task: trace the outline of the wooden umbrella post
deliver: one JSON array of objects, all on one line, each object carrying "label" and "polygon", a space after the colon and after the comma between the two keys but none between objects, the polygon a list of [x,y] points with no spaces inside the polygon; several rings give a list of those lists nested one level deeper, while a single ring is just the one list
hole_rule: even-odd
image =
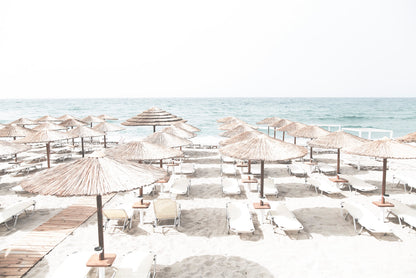
[{"label": "wooden umbrella post", "polygon": [[50,142],[48,142],[46,143],[47,159],[47,163],[49,169],[50,167]]},{"label": "wooden umbrella post", "polygon": [[104,135],[104,148],[106,148],[106,135]]},{"label": "wooden umbrella post", "polygon": [[156,131],[156,127],[157,126],[153,125],[153,133],[157,132]]},{"label": "wooden umbrella post", "polygon": [[160,159],[160,168],[163,168],[163,161],[164,160]]},{"label": "wooden umbrella post", "polygon": [[292,144],[296,145],[296,137],[294,137],[294,143]]},{"label": "wooden umbrella post", "polygon": [[381,203],[384,204],[385,202],[385,197],[384,199],[386,187],[386,180],[387,164],[387,158],[383,158],[383,168],[382,185]]},{"label": "wooden umbrella post", "polygon": [[251,160],[248,160],[248,171],[247,169],[248,172],[246,173],[251,174]]},{"label": "wooden umbrella post", "polygon": [[84,141],[82,136],[81,138],[81,142],[82,154],[83,159],[84,157]]},{"label": "wooden umbrella post", "polygon": [[340,148],[338,148],[337,153],[337,174],[340,174]]},{"label": "wooden umbrella post", "polygon": [[276,138],[276,128],[274,128],[274,138]]},{"label": "wooden umbrella post", "polygon": [[283,142],[285,139],[285,131],[283,131],[282,140]]},{"label": "wooden umbrella post", "polygon": [[99,257],[100,260],[104,260],[104,247],[103,228],[102,209],[102,200],[101,195],[97,195],[96,197],[97,207],[97,212],[98,230],[98,234],[99,246],[101,250]]},{"label": "wooden umbrella post", "polygon": [[310,159],[312,162],[313,158],[313,147],[310,147]]},{"label": "wooden umbrella post", "polygon": [[269,136],[269,131],[270,127],[268,125],[268,133],[267,133]]},{"label": "wooden umbrella post", "polygon": [[261,160],[261,173],[260,190],[260,198],[264,198],[264,160]]},{"label": "wooden umbrella post", "polygon": [[15,156],[15,161],[17,164],[17,154],[13,155]]}]

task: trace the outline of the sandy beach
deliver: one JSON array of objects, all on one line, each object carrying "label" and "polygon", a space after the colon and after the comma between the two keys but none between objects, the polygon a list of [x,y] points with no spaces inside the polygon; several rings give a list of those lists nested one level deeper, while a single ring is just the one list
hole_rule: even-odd
[{"label": "sandy beach", "polygon": [[[414,277],[416,267],[411,263],[415,258],[416,231],[408,226],[400,227],[396,218],[390,217],[387,223],[394,233],[383,235],[373,235],[364,230],[360,236],[356,233],[350,216],[345,220],[341,213],[340,202],[347,200],[357,200],[367,204],[370,209],[378,209],[370,203],[379,199],[379,191],[369,194],[350,192],[346,188],[339,194],[330,196],[317,194],[305,184],[304,179],[290,176],[287,170],[287,164],[266,163],[266,176],[271,177],[278,183],[279,197],[268,196],[267,200],[272,206],[282,202],[292,211],[305,228],[299,233],[287,233],[275,228],[266,218],[263,224],[260,212],[254,209],[252,203],[259,200],[258,193],[240,183],[242,194],[234,196],[224,196],[221,188],[220,165],[221,161],[218,149],[183,149],[187,158],[184,162],[195,163],[196,172],[191,177],[190,196],[173,196],[182,207],[181,225],[177,228],[153,228],[152,224],[139,225],[139,218],[133,219],[133,228],[124,232],[118,229],[105,231],[105,244],[107,252],[118,254],[116,260],[135,250],[152,250],[157,256],[157,277],[353,277],[385,277],[396,275],[403,277]],[[4,249],[65,208],[81,199],[81,197],[61,198],[49,196],[35,196],[31,194],[17,194],[9,189],[25,177],[3,177],[1,188],[1,202],[6,205],[20,199],[33,198],[37,203],[35,212],[20,218],[15,228],[8,230],[2,225],[0,232],[2,238],[0,248]],[[79,253],[92,253],[97,244],[96,215],[93,215],[38,263],[25,277],[53,277],[56,271],[69,255]],[[248,203],[255,228],[254,234],[227,234],[225,203],[230,201]],[[414,160],[402,161],[390,161],[389,166],[387,192],[394,198],[416,208],[416,193],[405,193],[402,186],[392,184],[392,176],[396,169],[406,167],[414,169]],[[381,171],[358,170],[343,164],[342,173],[354,174],[374,185],[380,186]],[[103,208],[113,208],[129,206],[138,200],[131,191],[115,195]],[[329,153],[315,154],[317,160],[332,165],[336,163],[336,155]],[[154,221],[153,206],[145,211],[144,223]],[[154,196],[145,196],[145,201],[160,197],[166,197],[166,193],[158,193]]]}]

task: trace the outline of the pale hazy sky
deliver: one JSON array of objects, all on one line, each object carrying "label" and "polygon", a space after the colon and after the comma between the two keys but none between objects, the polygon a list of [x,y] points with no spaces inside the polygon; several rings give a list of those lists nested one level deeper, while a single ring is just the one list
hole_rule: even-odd
[{"label": "pale hazy sky", "polygon": [[83,1],[0,0],[0,98],[41,97],[175,97],[192,96],[196,97],[239,96],[245,97],[268,96],[416,96],[416,1],[351,0],[347,1],[328,0],[220,1]]}]

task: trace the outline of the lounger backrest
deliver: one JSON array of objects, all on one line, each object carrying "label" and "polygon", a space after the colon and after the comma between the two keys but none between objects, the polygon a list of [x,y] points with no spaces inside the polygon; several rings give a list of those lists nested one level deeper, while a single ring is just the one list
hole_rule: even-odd
[{"label": "lounger backrest", "polygon": [[123,209],[107,209],[103,210],[103,213],[106,218],[110,220],[123,220],[128,219],[128,216],[125,210]]},{"label": "lounger backrest", "polygon": [[151,270],[153,261],[153,256],[151,252],[145,251],[137,251],[130,253],[123,257],[119,265],[117,265],[118,270],[116,276],[117,277],[146,277]]},{"label": "lounger backrest", "polygon": [[169,199],[156,199],[158,200],[154,200],[154,210],[156,218],[160,220],[170,219],[174,219],[176,218],[178,214],[177,209],[177,202],[173,200]]},{"label": "lounger backrest", "polygon": [[0,223],[2,223],[8,220],[12,217],[16,215],[18,215],[30,207],[35,205],[35,201],[33,200],[26,200],[28,201],[24,201],[18,202],[14,204],[9,207],[7,207],[0,211]]}]

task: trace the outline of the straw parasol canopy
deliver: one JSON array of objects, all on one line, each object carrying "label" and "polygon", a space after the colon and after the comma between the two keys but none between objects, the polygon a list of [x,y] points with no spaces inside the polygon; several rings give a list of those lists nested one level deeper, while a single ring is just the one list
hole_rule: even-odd
[{"label": "straw parasol canopy", "polygon": [[117,120],[119,119],[111,116],[109,116],[105,114],[101,114],[103,115],[99,115],[98,117],[104,120]]},{"label": "straw parasol canopy", "polygon": [[239,142],[227,145],[219,149],[222,155],[244,160],[261,160],[261,178],[260,197],[264,198],[264,161],[272,161],[287,160],[302,157],[307,153],[307,149],[303,147],[281,141],[282,140],[275,139],[261,133],[259,136]]},{"label": "straw parasol canopy", "polygon": [[367,141],[367,140],[343,131],[335,131],[337,132],[332,132],[322,137],[319,137],[307,143],[309,146],[314,147],[329,149],[337,149],[337,173],[340,174],[340,150],[347,147],[357,146]]},{"label": "straw parasol canopy", "polygon": [[282,120],[282,118],[276,117],[269,117],[267,118],[266,118],[256,123],[258,125],[268,125],[278,121]]},{"label": "straw parasol canopy", "polygon": [[84,125],[88,124],[75,119],[66,119],[68,120],[64,120],[60,125],[68,128],[70,127],[71,128],[82,126],[86,126]]},{"label": "straw parasol canopy", "polygon": [[28,146],[5,141],[0,141],[0,156],[9,155],[15,155],[15,160],[17,163],[17,154],[23,152],[28,151],[26,150],[32,149]]},{"label": "straw parasol canopy", "polygon": [[[294,132],[308,126],[309,125],[307,125],[303,123],[297,122],[293,122],[289,124],[281,127],[276,130],[284,132],[283,133],[282,138],[283,142],[285,137],[285,132],[290,133],[290,132]],[[296,144],[296,137],[294,137],[294,144]]]},{"label": "straw parasol canopy", "polygon": [[187,123],[181,122],[174,124],[173,126],[181,128],[190,132],[199,132],[202,131],[198,128],[191,125]]},{"label": "straw parasol canopy", "polygon": [[81,138],[81,145],[82,153],[82,157],[84,157],[84,138],[87,137],[93,137],[104,136],[104,133],[97,131],[85,126],[80,126],[67,132],[71,137],[72,138]]},{"label": "straw parasol canopy", "polygon": [[153,126],[153,132],[156,132],[156,126],[167,126],[183,121],[183,119],[177,116],[156,107],[153,107],[129,119],[122,123],[122,125],[129,126]]},{"label": "straw parasol canopy", "polygon": [[292,121],[286,119],[282,119],[277,121],[276,121],[269,124],[268,125],[269,127],[273,127],[274,129],[274,138],[276,138],[276,128],[278,128],[288,125],[292,123]]},{"label": "straw parasol canopy", "polygon": [[46,143],[47,159],[48,168],[50,168],[50,142],[55,141],[63,140],[73,138],[70,134],[52,130],[42,129],[38,131],[36,131],[23,138],[16,141],[16,142],[21,143]]},{"label": "straw parasol canopy", "polygon": [[13,137],[14,140],[16,140],[16,137],[24,137],[33,133],[34,131],[30,129],[26,128],[14,124],[10,124],[8,125],[7,125],[1,129],[0,130],[0,137]]},{"label": "straw parasol canopy", "polygon": [[175,149],[161,145],[151,143],[144,141],[134,141],[124,144],[120,145],[112,149],[107,150],[107,152],[110,156],[122,158],[126,160],[142,161],[145,160],[160,160],[160,167],[162,167],[162,160],[164,159],[183,156],[183,152],[177,149]]},{"label": "straw parasol canopy", "polygon": [[386,183],[387,159],[416,159],[416,147],[407,144],[401,143],[391,139],[383,138],[383,139],[365,142],[357,146],[353,146],[345,148],[344,151],[348,153],[357,155],[374,157],[383,159],[383,169],[382,186],[382,190],[381,203],[384,204],[385,202],[384,198],[385,194]]},{"label": "straw parasol canopy", "polygon": [[51,130],[66,130],[66,127],[49,122],[46,122],[42,123],[33,128],[33,130],[40,130],[44,129]]},{"label": "straw parasol canopy", "polygon": [[90,115],[82,119],[82,121],[88,123],[92,128],[92,124],[95,123],[101,123],[105,121],[106,120],[104,120],[100,118],[95,116]]},{"label": "straw parasol canopy", "polygon": [[241,124],[230,130],[224,132],[220,134],[220,136],[225,137],[226,137],[230,138],[245,132],[248,131],[252,131],[256,130],[247,125]]},{"label": "straw parasol canopy", "polygon": [[59,122],[62,121],[54,117],[48,115],[44,115],[46,116],[41,117],[36,120],[36,122]]},{"label": "straw parasol canopy", "polygon": [[193,133],[188,131],[181,128],[179,128],[174,126],[170,126],[163,129],[162,132],[169,133],[183,138],[188,139],[192,138],[196,136],[197,135]]},{"label": "straw parasol canopy", "polygon": [[261,134],[264,134],[256,130],[252,130],[254,131],[247,131],[239,134],[230,138],[219,142],[220,145],[223,146],[235,143],[249,139],[256,137]]},{"label": "straw parasol canopy", "polygon": [[396,139],[397,141],[405,143],[411,143],[416,142],[416,132],[412,132],[414,133],[410,133],[404,136],[397,138]]},{"label": "straw parasol canopy", "polygon": [[[310,125],[305,127],[298,130],[296,130],[292,132],[287,133],[295,138],[297,137],[304,138],[308,138],[312,139],[324,136],[330,134],[330,132],[322,128],[315,125]],[[313,148],[311,145],[310,150],[310,159],[313,159]],[[294,139],[294,143],[296,144],[296,139]]]},{"label": "straw parasol canopy", "polygon": [[102,211],[102,195],[132,190],[152,183],[165,177],[165,171],[156,167],[140,164],[134,164],[130,162],[113,159],[105,156],[101,152],[97,152],[90,157],[83,158],[70,163],[58,165],[52,169],[37,173],[29,178],[20,183],[23,189],[29,192],[43,195],[68,196],[96,196],[97,206],[97,210],[99,247],[101,251],[99,258],[101,260],[105,260],[104,247]]},{"label": "straw parasol canopy", "polygon": [[11,124],[19,125],[20,126],[24,127],[26,125],[38,125],[38,122],[32,120],[27,118],[20,118],[10,123]]},{"label": "straw parasol canopy", "polygon": [[58,119],[61,121],[64,121],[72,119],[76,120],[76,118],[70,115],[66,114],[57,118]]},{"label": "straw parasol canopy", "polygon": [[229,117],[225,117],[217,120],[218,123],[227,123],[233,120],[238,120],[238,118],[233,116],[227,116]]},{"label": "straw parasol canopy", "polygon": [[94,130],[104,133],[104,148],[106,148],[106,136],[107,132],[111,132],[124,130],[125,128],[122,127],[118,125],[105,122],[102,122],[95,126],[93,129]]},{"label": "straw parasol canopy", "polygon": [[168,147],[180,147],[187,146],[192,144],[192,141],[169,133],[161,132],[156,132],[146,137],[143,141],[161,145]]},{"label": "straw parasol canopy", "polygon": [[255,126],[253,126],[249,124],[244,121],[234,121],[229,123],[221,125],[219,128],[221,130],[231,130],[235,128],[240,125],[244,125],[249,127],[253,129],[259,129]]}]

